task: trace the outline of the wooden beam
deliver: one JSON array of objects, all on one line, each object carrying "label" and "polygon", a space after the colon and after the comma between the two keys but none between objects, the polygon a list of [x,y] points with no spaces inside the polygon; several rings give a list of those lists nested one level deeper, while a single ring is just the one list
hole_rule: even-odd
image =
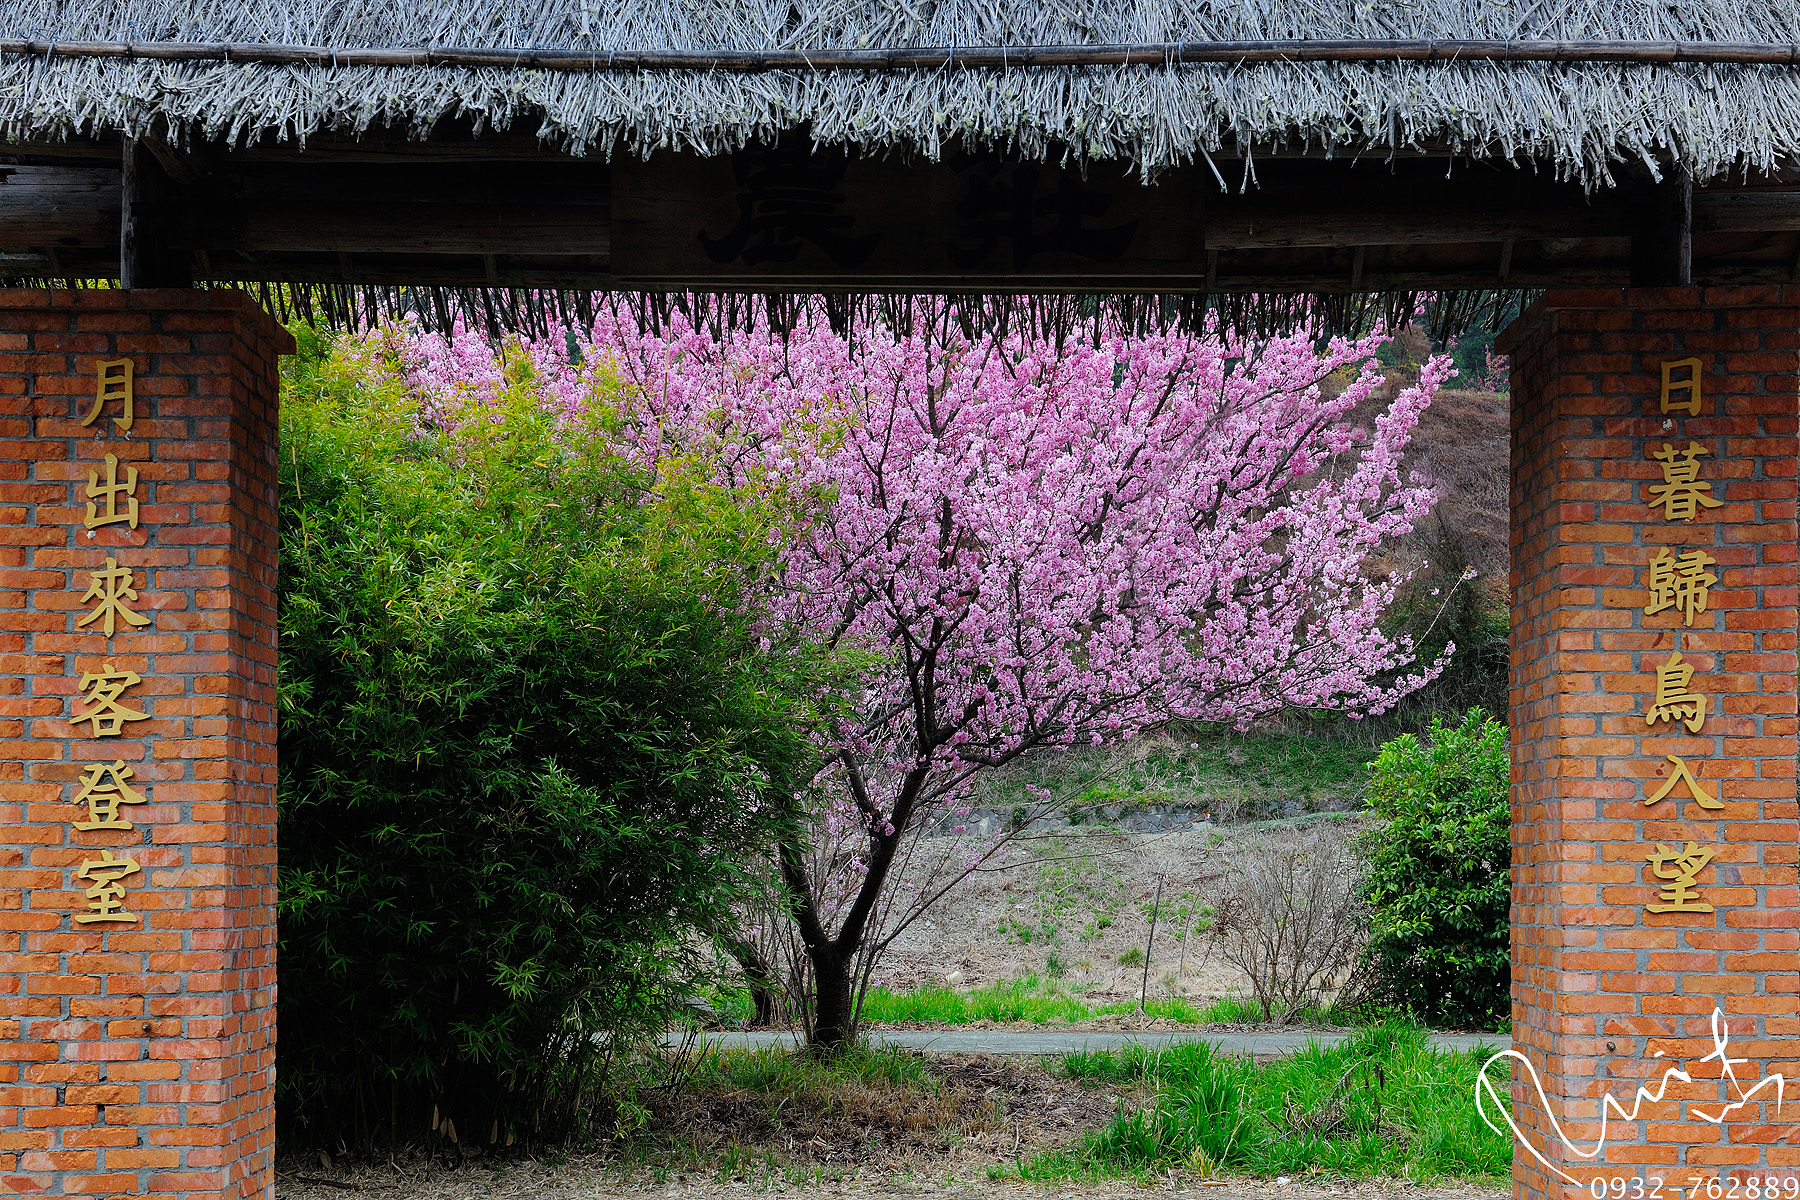
[{"label": "wooden beam", "polygon": [[1260,168],[1257,189],[1221,194],[1210,173],[1199,168],[1167,172],[1151,187],[1118,165],[1054,168],[968,155],[936,166],[812,153],[803,145],[790,150],[759,148],[716,159],[672,154],[620,162],[614,169],[615,273],[622,279],[660,286],[684,279],[732,287],[781,286],[801,277],[834,286],[941,278],[977,287],[1025,285],[1050,274],[1083,286],[1205,286],[1207,251],[1557,241],[1569,246],[1617,234],[1629,213],[1616,195],[1589,197],[1576,185],[1488,168],[1468,168],[1449,177],[1431,164],[1269,163]]},{"label": "wooden beam", "polygon": [[1659,181],[1643,190],[1632,229],[1631,285],[1635,287],[1687,286],[1692,280],[1692,236],[1694,223],[1692,178],[1683,170],[1671,170]]},{"label": "wooden beam", "polygon": [[562,255],[606,258],[611,248],[611,192],[606,164],[586,161],[562,163],[406,164],[241,164],[224,173],[224,190],[193,207],[193,218],[172,234],[177,244],[218,253],[330,252],[336,254]]},{"label": "wooden beam", "polygon": [[541,206],[530,212],[470,204],[367,206],[356,203],[313,206],[299,201],[243,209],[234,221],[221,226],[192,225],[175,236],[179,244],[211,252],[376,254],[499,255],[563,254],[606,258],[610,251],[610,229],[604,214],[571,207]]},{"label": "wooden beam", "polygon": [[1258,212],[1254,204],[1230,205],[1214,202],[1206,224],[1207,245],[1236,249],[1365,245],[1422,245],[1602,237],[1618,232],[1621,219],[1616,204],[1520,207],[1496,207],[1482,201],[1467,208],[1443,208],[1433,212],[1400,209],[1333,211],[1269,205]]},{"label": "wooden beam", "polygon": [[687,278],[749,287],[804,276],[825,284],[879,286],[886,280],[961,280],[973,287],[1002,286],[1058,276],[1083,287],[1113,286],[1128,280],[1186,280],[1197,287],[1203,279],[1206,242],[1197,171],[1170,172],[1153,187],[1144,187],[1124,165],[1063,166],[1013,162],[990,156],[962,156],[935,167],[833,153],[814,154],[803,144],[754,148],[728,156],[660,155],[648,162],[625,159],[613,171],[613,268],[619,278],[652,286]]},{"label": "wooden beam", "polygon": [[0,167],[0,253],[42,252],[49,247],[117,250],[119,244],[120,172],[115,169]]},{"label": "wooden beam", "polygon": [[120,178],[120,218],[119,281],[122,288],[189,288],[193,282],[189,257],[171,246],[169,238],[172,203],[170,183],[150,148],[138,140],[128,140],[123,147]]},{"label": "wooden beam", "polygon": [[153,272],[150,263],[153,253],[147,241],[153,235],[149,210],[152,206],[148,178],[148,154],[135,140],[126,140],[122,151],[120,229],[120,285],[127,289],[143,286]]},{"label": "wooden beam", "polygon": [[640,72],[886,72],[1146,66],[1168,68],[1207,63],[1415,63],[1451,66],[1469,62],[1506,63],[1800,66],[1800,44],[1776,42],[1681,42],[1614,39],[1275,39],[1104,44],[1044,44],[859,48],[753,49],[559,48],[535,46],[379,46],[245,42],[125,41],[0,37],[0,57],[103,59],[250,64],[264,66],[450,68],[595,74]]},{"label": "wooden beam", "polygon": [[[976,157],[934,165],[819,156],[625,161],[610,169],[592,162],[310,163],[178,158],[193,174],[179,187],[148,147],[138,146],[128,206],[120,167],[0,167],[0,274],[117,277],[126,246],[120,212],[135,210],[133,281],[186,282],[181,270],[152,275],[149,251],[160,240],[177,266],[220,279],[540,286],[745,288],[759,290],[1275,291],[1627,284],[1645,256],[1644,192],[1584,193],[1526,173],[1464,168],[1446,180],[1440,164],[1260,163],[1256,191],[1221,193],[1209,171],[1172,172],[1148,188],[1122,167],[1056,168]],[[1691,280],[1713,283],[1787,280],[1800,238],[1800,188],[1704,189],[1692,195],[1688,243]]]},{"label": "wooden beam", "polygon": [[1800,190],[1789,187],[1781,189],[1711,192],[1696,190],[1692,191],[1692,231],[1696,233],[1800,232]]},{"label": "wooden beam", "polygon": [[[605,261],[547,257],[496,256],[492,277],[481,255],[357,255],[352,264],[342,264],[336,255],[290,253],[214,262],[215,278],[251,280],[613,289],[632,286],[612,273]],[[1217,274],[1196,284],[1167,278],[1126,288],[1087,279],[1053,276],[1011,281],[1004,290],[1033,293],[1154,290],[1185,293],[1350,292],[1352,251],[1344,247],[1207,251]],[[1366,250],[1361,290],[1481,289],[1495,287],[1495,246],[1491,243],[1374,247]],[[1550,257],[1538,243],[1516,245],[1507,287],[1605,286],[1622,287],[1629,283],[1629,238],[1589,239]],[[1800,245],[1800,237],[1782,233],[1708,257],[1703,237],[1694,282],[1708,284],[1786,282]],[[947,287],[942,277],[888,278],[875,283],[830,283],[799,277],[756,288],[776,292],[941,291]]]}]

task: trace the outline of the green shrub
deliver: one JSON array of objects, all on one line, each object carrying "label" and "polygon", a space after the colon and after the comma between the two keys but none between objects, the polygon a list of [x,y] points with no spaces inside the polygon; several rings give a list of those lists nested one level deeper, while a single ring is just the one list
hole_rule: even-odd
[{"label": "green shrub", "polygon": [[1426,1020],[1489,1024],[1508,1011],[1510,863],[1509,763],[1506,728],[1474,708],[1455,726],[1433,719],[1426,745],[1409,733],[1384,744],[1373,766],[1368,804],[1388,825],[1368,838],[1367,900],[1373,914],[1369,952],[1380,990]]},{"label": "green shrub", "polygon": [[325,342],[303,329],[304,352],[287,377],[282,401],[280,610],[281,1062],[279,1107],[285,1139],[357,1145],[414,1140],[430,1131],[453,1141],[536,1141],[618,1116],[602,1103],[609,1064],[632,1038],[663,1029],[697,982],[687,930],[730,906],[742,868],[769,839],[774,809],[758,802],[767,787],[782,792],[805,746],[787,700],[790,665],[762,652],[737,599],[738,580],[767,554],[767,526],[754,503],[640,473],[577,431],[553,430],[526,363],[517,363],[499,400],[454,433],[427,420],[378,344]]}]

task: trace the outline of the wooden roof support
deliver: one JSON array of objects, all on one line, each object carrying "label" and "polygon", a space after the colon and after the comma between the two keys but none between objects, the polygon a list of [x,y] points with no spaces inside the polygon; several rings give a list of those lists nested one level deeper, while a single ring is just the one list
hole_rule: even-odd
[{"label": "wooden roof support", "polygon": [[1658,287],[1687,286],[1692,282],[1692,241],[1694,218],[1692,177],[1685,170],[1674,170],[1649,187],[1631,234],[1630,282],[1633,287]]},{"label": "wooden roof support", "polygon": [[1531,174],[1468,168],[1449,178],[1429,164],[1263,163],[1255,191],[1222,193],[1204,171],[1170,172],[1152,188],[1120,169],[1079,171],[986,159],[930,164],[807,159],[803,164],[655,161],[281,163],[223,155],[177,157],[175,177],[146,142],[116,167],[0,167],[0,275],[15,278],[119,278],[143,288],[206,279],[586,288],[687,288],[766,291],[1317,292],[1467,288],[1788,281],[1800,243],[1800,180],[1695,190],[1687,179],[1631,185],[1596,195]]},{"label": "wooden roof support", "polygon": [[168,236],[173,220],[173,187],[151,147],[136,138],[124,142],[120,176],[119,277],[122,288],[167,287],[191,287],[193,282],[190,256],[171,247]]}]

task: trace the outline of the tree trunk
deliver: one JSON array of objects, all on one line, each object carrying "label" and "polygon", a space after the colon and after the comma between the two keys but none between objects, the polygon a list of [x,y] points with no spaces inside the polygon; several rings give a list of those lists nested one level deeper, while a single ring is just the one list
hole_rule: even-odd
[{"label": "tree trunk", "polygon": [[777,997],[773,979],[773,972],[754,945],[744,939],[728,933],[715,933],[716,940],[737,962],[743,974],[754,1005],[754,1014],[751,1020],[752,1027],[765,1027],[775,1023],[778,1015]]},{"label": "tree trunk", "polygon": [[843,953],[839,945],[827,944],[808,948],[813,968],[816,1004],[810,1046],[815,1052],[834,1053],[851,1043],[855,1032],[852,1017],[852,967],[855,956]]},{"label": "tree trunk", "polygon": [[751,980],[749,985],[754,1007],[754,1011],[750,1024],[753,1028],[765,1028],[776,1024],[778,1019],[778,1009],[776,993],[766,981]]}]

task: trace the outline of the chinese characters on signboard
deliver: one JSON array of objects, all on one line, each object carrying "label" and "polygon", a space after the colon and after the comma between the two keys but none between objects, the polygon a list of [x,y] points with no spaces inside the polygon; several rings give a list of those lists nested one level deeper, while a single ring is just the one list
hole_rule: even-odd
[{"label": "chinese characters on signboard", "polygon": [[[1665,660],[1654,664],[1656,691],[1644,710],[1644,725],[1653,728],[1661,721],[1697,736],[1716,709],[1703,687],[1696,687],[1695,667],[1683,658],[1680,632],[1707,611],[1709,590],[1720,581],[1715,558],[1699,548],[1674,553],[1662,545],[1644,568],[1645,617],[1672,610],[1681,616],[1681,626],[1674,631],[1675,647]],[[1645,500],[1652,515],[1664,522],[1685,523],[1722,504],[1703,474],[1710,451],[1694,440],[1680,446],[1679,437],[1647,452],[1660,469],[1661,480],[1645,486]],[[1690,840],[1679,846],[1657,844],[1647,855],[1646,879],[1660,889],[1656,902],[1645,905],[1649,913],[1712,913],[1714,908],[1701,897],[1699,877],[1718,851]],[[1705,811],[1722,809],[1723,781],[1706,784],[1682,756],[1667,753],[1668,775],[1659,788],[1647,780],[1643,803],[1649,807],[1671,800],[1692,802]],[[1702,360],[1689,358],[1661,364],[1660,414],[1702,415]]]},{"label": "chinese characters on signboard", "polygon": [[[85,671],[78,680],[79,693],[72,708],[71,724],[77,735],[95,739],[124,736],[136,723],[150,719],[131,694],[144,682],[140,674],[105,660],[99,670]],[[106,638],[109,650],[114,633],[129,632],[152,623],[137,587],[148,580],[109,554],[103,567],[89,571],[75,627]],[[132,785],[136,771],[121,758],[88,764],[74,787],[74,803],[86,813],[71,826],[81,833],[133,830],[127,806],[145,804],[148,796]],[[130,925],[140,920],[128,907],[127,880],[142,874],[140,864],[107,848],[85,857],[74,870],[75,883],[83,890],[87,907],[72,918],[78,926]],[[85,527],[89,532],[112,524],[138,529],[141,499],[138,469],[107,453],[103,467],[87,472]],[[97,362],[95,400],[82,426],[92,426],[114,402],[121,406],[112,424],[119,433],[128,433],[134,421],[134,368],[129,358]]]}]

